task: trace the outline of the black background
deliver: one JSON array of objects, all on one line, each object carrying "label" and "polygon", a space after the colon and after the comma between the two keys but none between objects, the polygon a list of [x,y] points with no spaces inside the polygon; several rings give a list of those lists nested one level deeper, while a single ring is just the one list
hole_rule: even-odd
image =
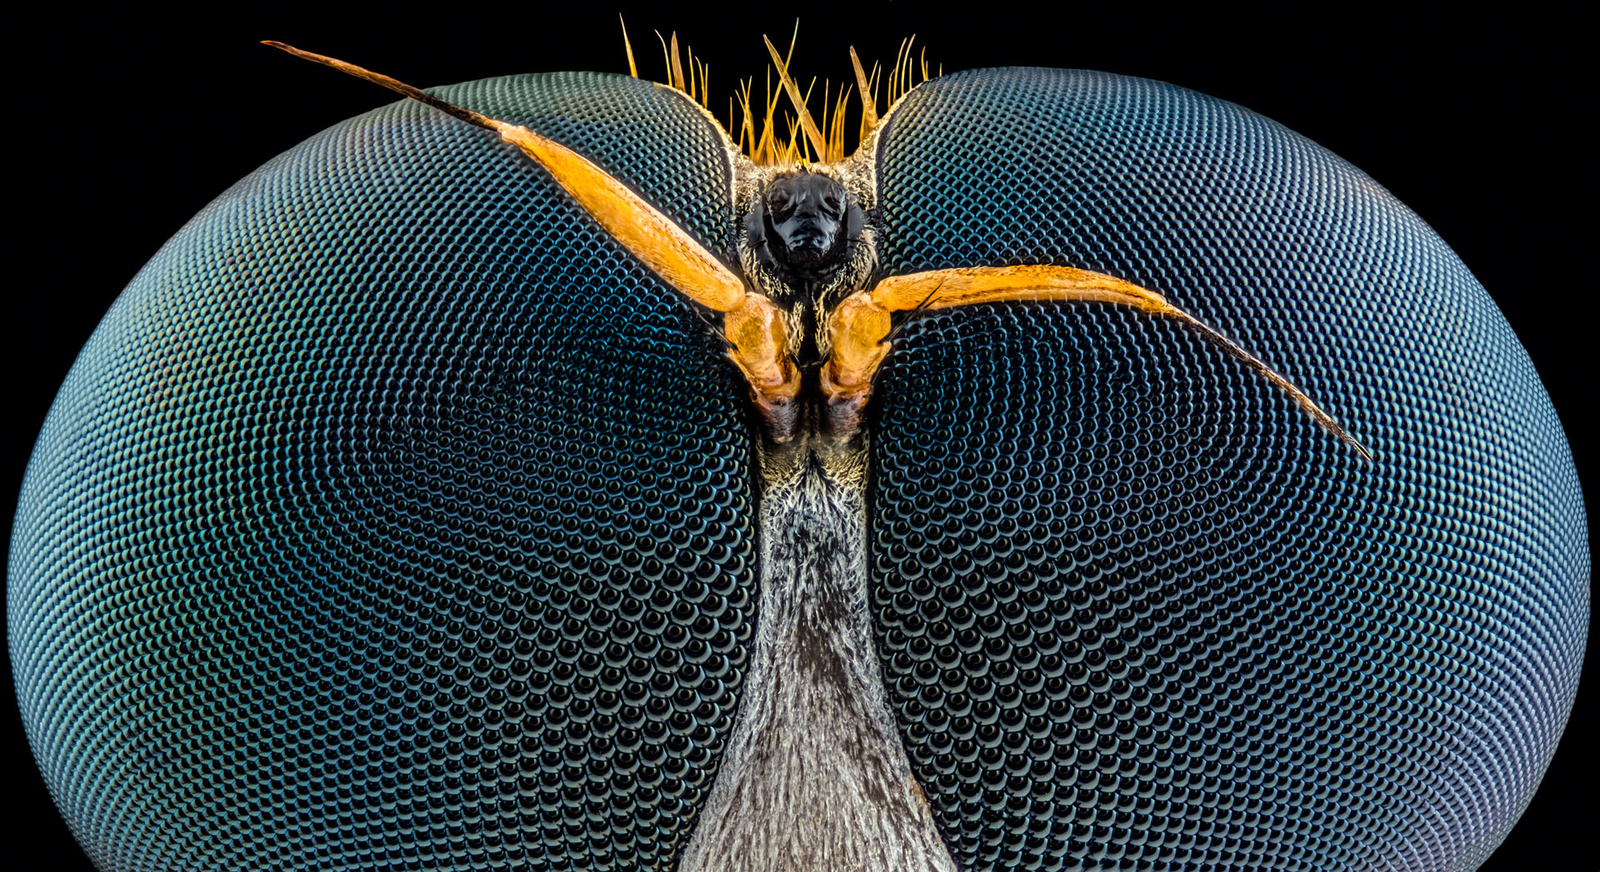
[{"label": "black background", "polygon": [[[1494,16],[1441,18],[1401,13],[1369,15],[1308,8],[1253,16],[1138,9],[1122,14],[1073,4],[1034,9],[979,2],[954,16],[903,3],[856,3],[766,12],[623,7],[643,76],[664,76],[654,29],[674,30],[711,65],[711,91],[725,102],[738,75],[759,75],[767,62],[760,35],[784,45],[799,14],[798,73],[846,81],[851,43],[867,62],[892,59],[900,39],[913,33],[945,71],[1005,64],[1093,68],[1169,81],[1247,106],[1311,138],[1363,169],[1431,223],[1489,289],[1531,354],[1565,424],[1591,502],[1595,446],[1583,421],[1583,404],[1594,396],[1592,273],[1580,272],[1593,142],[1577,125],[1593,115],[1592,64],[1582,64],[1576,13],[1546,13],[1526,5]],[[504,74],[572,69],[627,72],[614,5],[569,4],[544,11],[522,2],[487,12],[456,3],[421,19],[381,6],[357,14],[245,15],[218,12],[90,14],[64,6],[34,21],[13,21],[9,41],[12,172],[7,182],[24,237],[10,253],[4,350],[10,378],[0,494],[8,530],[28,452],[66,370],[113,299],[147,258],[196,211],[256,166],[329,125],[391,100],[386,92],[255,44],[269,37],[350,60],[423,87]],[[1593,870],[1594,771],[1588,746],[1597,723],[1593,668],[1559,751],[1530,809],[1485,870]],[[0,692],[0,761],[6,768],[12,868],[90,869],[52,807],[26,747],[13,694]]]}]

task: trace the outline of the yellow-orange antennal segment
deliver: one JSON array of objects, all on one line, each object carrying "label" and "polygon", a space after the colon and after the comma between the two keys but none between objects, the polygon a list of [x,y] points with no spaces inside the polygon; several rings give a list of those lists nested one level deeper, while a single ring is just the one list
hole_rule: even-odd
[{"label": "yellow-orange antennal segment", "polygon": [[270,41],[265,44],[381,85],[475,125],[494,131],[535,160],[613,237],[650,268],[691,299],[721,313],[742,306],[745,294],[743,281],[680,227],[619,181],[577,153],[526,128],[504,122],[456,106],[392,78],[334,59]]},{"label": "yellow-orange antennal segment", "polygon": [[1094,272],[1059,266],[1028,265],[945,269],[886,278],[869,292],[858,292],[842,302],[829,317],[831,355],[822,375],[823,388],[830,402],[830,414],[840,419],[835,430],[847,430],[859,424],[859,415],[871,393],[873,379],[889,349],[890,313],[924,308],[934,309],[993,302],[1026,301],[1097,301],[1130,306],[1148,314],[1175,318],[1285,392],[1325,430],[1356,450],[1365,460],[1372,461],[1372,454],[1294,384],[1217,331],[1168,302],[1162,295],[1118,278]]},{"label": "yellow-orange antennal segment", "polygon": [[775,438],[783,439],[794,429],[795,409],[791,401],[799,391],[800,377],[787,346],[787,337],[777,307],[766,297],[745,291],[744,281],[670,219],[616,179],[571,149],[521,126],[509,124],[451,104],[397,80],[348,63],[267,40],[268,45],[386,87],[474,125],[491,130],[538,163],[601,227],[648,267],[689,299],[725,315],[724,331],[730,343],[729,356],[747,377],[755,403],[767,418]]}]

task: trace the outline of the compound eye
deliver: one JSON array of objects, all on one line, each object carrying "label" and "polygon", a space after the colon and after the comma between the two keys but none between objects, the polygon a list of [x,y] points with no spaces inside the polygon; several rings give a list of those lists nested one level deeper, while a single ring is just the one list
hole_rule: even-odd
[{"label": "compound eye", "polygon": [[[8,599],[14,669],[27,731],[73,830],[104,868],[151,870],[486,868],[485,842],[513,868],[671,872],[716,775],[737,707],[755,619],[754,501],[743,383],[684,298],[627,251],[547,175],[468,124],[419,124],[412,106],[387,106],[340,125],[282,155],[207,209],[141,271],[85,348],[38,440],[14,534]],[[559,118],[562,143],[605,164],[710,248],[734,220],[720,134],[684,101],[640,79],[574,73],[487,80],[439,90],[515,118]]]},{"label": "compound eye", "polygon": [[[1232,827],[1249,826],[1256,845],[1289,846],[1326,821],[1309,867],[1343,856],[1467,857],[1519,813],[1553,747],[1582,659],[1588,601],[1584,509],[1565,436],[1524,354],[1476,281],[1434,234],[1357,171],[1313,144],[1232,105],[1153,83],[1088,72],[1017,70],[958,73],[908,94],[882,135],[878,172],[885,273],[898,276],[960,264],[1084,263],[1155,290],[1271,359],[1371,441],[1371,464],[1297,412],[1286,397],[1176,324],[1097,304],[1004,303],[931,311],[907,323],[878,382],[872,446],[874,593],[883,663],[910,758],[959,868],[991,872],[1043,845],[1071,845],[1075,857],[1115,850],[1125,868],[1259,867]],[[1096,131],[1096,183],[1046,157]],[[1473,626],[1472,635],[1408,629],[1418,611]],[[1502,491],[1501,508],[1464,518],[1459,493]],[[1426,790],[1428,824],[1374,831],[1355,822],[1418,820],[1414,797]],[[1472,326],[1441,332],[1423,312],[1474,312]],[[1135,838],[1108,839],[1113,807],[1133,809]],[[1261,808],[1234,800],[1239,784],[1279,784]],[[1402,688],[1378,716],[1357,699],[1370,688]],[[1538,729],[1521,719],[1527,699],[1552,700]],[[1473,372],[1473,390],[1456,392],[1440,372]],[[1505,749],[1468,760],[1449,743]],[[1016,124],[1016,105],[1035,108],[1038,123]],[[1170,191],[1151,194],[1151,179],[1182,178]],[[1221,752],[1227,776],[1200,773]],[[1410,653],[1450,649],[1448,661]],[[1477,711],[1520,713],[1485,722]]]}]

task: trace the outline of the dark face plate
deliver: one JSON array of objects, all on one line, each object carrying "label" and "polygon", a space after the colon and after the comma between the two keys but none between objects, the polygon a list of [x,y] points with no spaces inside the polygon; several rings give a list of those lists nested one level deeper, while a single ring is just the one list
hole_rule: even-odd
[{"label": "dark face plate", "polygon": [[[13,542],[9,604],[19,699],[40,768],[79,839],[100,866],[121,869],[670,869],[712,781],[737,702],[754,622],[753,499],[741,382],[688,305],[616,245],[527,159],[492,135],[404,103],[340,124],[271,162],[206,208],[137,276],[83,352],[44,429],[27,478]],[[439,90],[446,99],[546,133],[585,153],[727,257],[733,237],[726,152],[707,120],[670,92],[621,76],[561,74],[494,79]]]},{"label": "dark face plate", "polygon": [[756,210],[752,212],[750,232],[763,262],[781,270],[801,276],[823,270],[841,260],[846,239],[846,213],[850,206],[844,186],[829,176],[818,173],[789,173],[775,177],[763,191]]},{"label": "dark face plate", "polygon": [[1325,406],[1378,456],[1372,465],[1315,427],[1282,395],[1174,324],[1095,305],[1008,304],[934,312],[909,324],[881,376],[874,434],[874,601],[885,665],[909,753],[956,860],[967,870],[1207,868],[1474,868],[1511,826],[1549,759],[1576,687],[1587,616],[1588,562],[1581,497],[1564,434],[1526,355],[1482,288],[1429,228],[1364,175],[1295,133],[1224,102],[1159,83],[1091,72],[1013,69],[961,73],[924,85],[896,110],[877,155],[887,272],[1046,262],[1104,272],[1159,292],[1268,361]]}]

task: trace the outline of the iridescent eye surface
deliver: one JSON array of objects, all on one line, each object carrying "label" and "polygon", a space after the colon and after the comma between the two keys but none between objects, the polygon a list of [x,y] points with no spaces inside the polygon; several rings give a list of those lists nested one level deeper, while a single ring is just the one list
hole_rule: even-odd
[{"label": "iridescent eye surface", "polygon": [[[635,262],[514,149],[429,109],[404,102],[374,111],[316,136],[239,183],[174,238],[128,287],[82,354],[39,438],[14,535],[9,600],[17,690],[40,764],[90,857],[105,869],[466,869],[506,863],[520,868],[665,869],[688,835],[736,708],[755,615],[752,456],[737,379],[690,305]],[[441,90],[452,99],[557,134],[633,184],[712,248],[731,246],[730,179],[720,134],[678,96],[645,82],[606,74],[503,77]]]},{"label": "iridescent eye surface", "polygon": [[[874,446],[873,559],[877,628],[913,766],[963,869],[1032,868],[1019,859],[1060,848],[1062,868],[1109,849],[1126,868],[1384,868],[1474,868],[1498,842],[1537,782],[1577,680],[1588,613],[1584,510],[1565,437],[1524,352],[1479,284],[1417,217],[1329,152],[1239,107],[1160,83],[1081,71],[1007,70],[953,74],[914,91],[889,122],[877,154],[887,269],[895,272],[1040,259],[1124,276],[1154,288],[1271,359],[1347,421],[1362,421],[1377,460],[1369,465],[1300,420],[1290,402],[1175,325],[1113,310],[1006,304],[937,312],[910,323],[883,378]],[[972,156],[959,177],[942,172],[949,153]]]}]

